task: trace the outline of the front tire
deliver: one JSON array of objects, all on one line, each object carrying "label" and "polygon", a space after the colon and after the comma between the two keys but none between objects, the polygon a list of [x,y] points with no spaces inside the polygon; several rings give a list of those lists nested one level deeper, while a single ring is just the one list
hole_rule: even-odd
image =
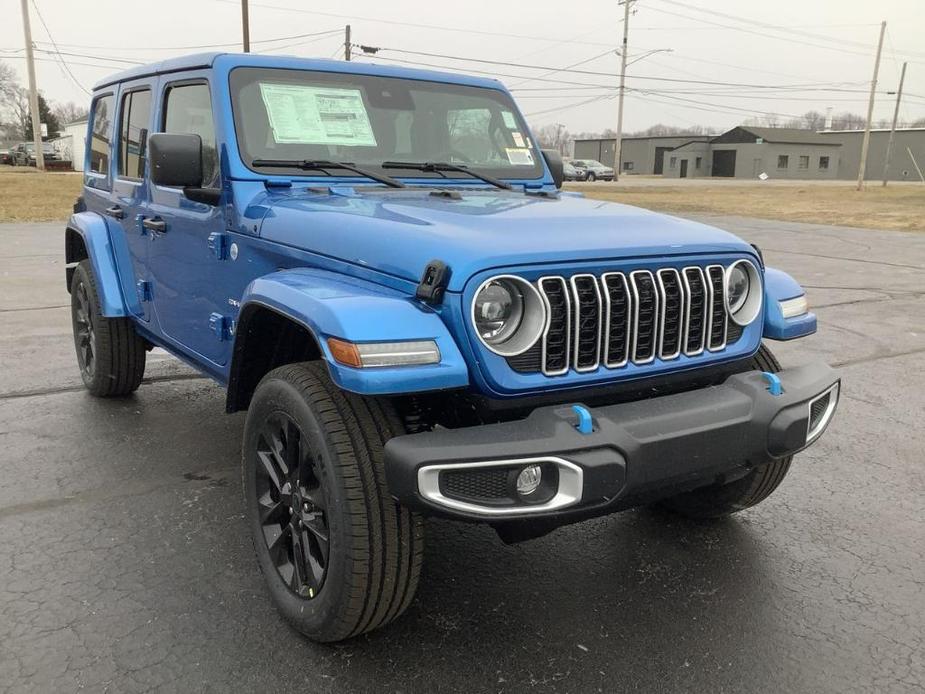
[{"label": "front tire", "polygon": [[[715,484],[678,495],[658,502],[660,507],[686,517],[696,519],[713,519],[723,517],[756,505],[766,499],[781,483],[788,472],[792,461],[791,455],[755,468],[743,477],[725,484]],[[781,370],[781,366],[769,349],[762,345],[752,360],[751,369],[775,373]]]},{"label": "front tire", "polygon": [[93,271],[89,260],[85,259],[79,263],[75,269],[71,285],[72,324],[78,364],[83,382],[91,394],[100,397],[124,396],[131,393],[139,387],[144,374],[146,359],[146,342],[136,333],[130,318],[108,318],[101,315],[100,302]]},{"label": "front tire", "polygon": [[383,626],[402,614],[411,602],[417,586],[423,554],[423,526],[421,518],[395,503],[386,486],[383,459],[384,443],[404,430],[390,402],[341,392],[331,381],[323,361],[282,366],[266,375],[258,385],[248,411],[244,432],[243,471],[247,510],[259,566],[278,610],[295,628],[313,640],[327,642],[340,641]]}]

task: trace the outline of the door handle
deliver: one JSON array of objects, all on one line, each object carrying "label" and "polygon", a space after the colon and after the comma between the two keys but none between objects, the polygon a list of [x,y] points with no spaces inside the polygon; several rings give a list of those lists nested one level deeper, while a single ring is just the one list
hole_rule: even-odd
[{"label": "door handle", "polygon": [[125,215],[123,209],[117,205],[110,206],[112,207],[105,208],[104,213],[108,216],[118,219],[123,219]]},{"label": "door handle", "polygon": [[165,221],[157,217],[145,217],[142,221],[143,227],[151,231],[163,233],[167,231],[167,225]]}]

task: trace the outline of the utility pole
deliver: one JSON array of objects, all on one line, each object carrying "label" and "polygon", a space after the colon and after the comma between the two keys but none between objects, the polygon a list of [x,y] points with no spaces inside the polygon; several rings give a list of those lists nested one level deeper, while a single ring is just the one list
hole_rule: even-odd
[{"label": "utility pole", "polygon": [[890,134],[888,142],[884,168],[882,186],[887,187],[889,168],[891,161],[894,145],[895,134],[899,112],[905,75],[907,66],[907,62],[904,62],[901,70],[901,74],[897,92],[896,101]]},{"label": "utility pole", "polygon": [[38,93],[36,83],[33,48],[28,4],[28,0],[21,0],[21,6],[23,19],[26,59],[30,93],[30,107],[33,132],[33,141],[35,149],[36,167],[39,171],[45,171],[45,165],[42,144],[42,139]]},{"label": "utility pole", "polygon": [[345,25],[345,32],[344,53],[346,61],[351,61],[351,25]]},{"label": "utility pole", "polygon": [[870,92],[865,129],[862,145],[861,156],[859,166],[857,189],[859,191],[863,190],[865,171],[869,147],[871,124],[875,98],[875,92],[877,84],[881,54],[886,26],[886,22],[882,21],[881,26]]},{"label": "utility pole", "polygon": [[614,153],[614,181],[619,180],[621,159],[622,141],[623,117],[625,86],[625,77],[627,61],[628,33],[631,0],[620,0],[624,6],[623,37],[621,55],[621,67],[618,100],[618,114]]},{"label": "utility pole", "polygon": [[250,53],[249,24],[249,19],[248,0],[241,0],[243,40],[243,53]]}]

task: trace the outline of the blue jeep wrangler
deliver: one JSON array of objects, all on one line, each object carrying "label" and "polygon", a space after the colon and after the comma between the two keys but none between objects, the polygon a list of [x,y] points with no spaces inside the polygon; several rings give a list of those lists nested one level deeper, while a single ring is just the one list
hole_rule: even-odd
[{"label": "blue jeep wrangler", "polygon": [[384,625],[408,608],[420,577],[426,514],[492,525],[506,543],[537,537],[567,523],[650,503],[696,518],[715,518],[758,504],[781,483],[795,453],[812,444],[828,425],[838,401],[839,378],[822,364],[782,370],[761,339],[786,340],[812,334],[817,326],[800,286],[785,273],[766,267],[758,249],[716,228],[560,191],[562,159],[539,149],[509,93],[495,80],[374,65],[254,55],[202,54],[134,68],[95,85],[90,118],[84,190],[66,227],[67,274],[79,371],[91,394],[124,397],[139,388],[148,350],[158,345],[227,388],[227,412],[246,410],[242,451],[244,500],[260,567],[279,611],[313,640],[338,641]]}]

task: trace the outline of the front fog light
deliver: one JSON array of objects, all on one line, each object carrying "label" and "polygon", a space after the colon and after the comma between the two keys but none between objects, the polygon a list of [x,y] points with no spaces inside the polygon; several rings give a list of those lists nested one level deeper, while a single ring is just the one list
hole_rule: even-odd
[{"label": "front fog light", "polygon": [[538,465],[531,465],[522,469],[518,475],[516,481],[516,489],[518,494],[522,496],[528,496],[537,490],[542,480],[542,468]]}]

